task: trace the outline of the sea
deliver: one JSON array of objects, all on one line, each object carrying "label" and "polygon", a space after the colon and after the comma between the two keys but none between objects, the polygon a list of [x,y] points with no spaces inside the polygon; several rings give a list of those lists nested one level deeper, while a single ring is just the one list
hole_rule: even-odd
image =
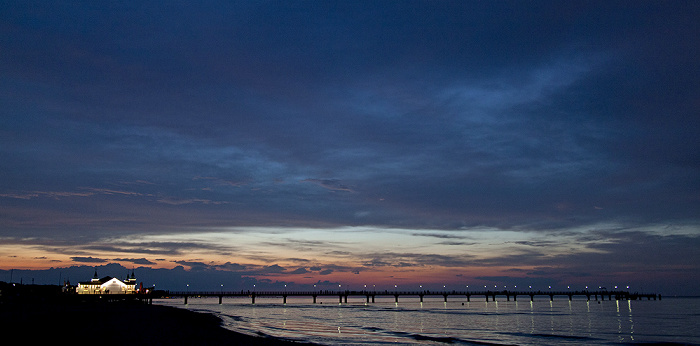
[{"label": "sea", "polygon": [[700,345],[700,297],[664,297],[660,300],[587,300],[583,297],[569,301],[567,297],[555,297],[552,302],[546,296],[530,301],[528,296],[515,301],[506,301],[505,297],[496,301],[477,300],[473,295],[470,302],[454,298],[445,302],[442,297],[426,297],[421,304],[419,297],[401,297],[398,303],[391,297],[377,297],[374,303],[367,303],[364,297],[349,297],[348,302],[340,304],[337,297],[319,297],[315,305],[310,297],[288,297],[285,305],[281,297],[257,297],[255,305],[246,297],[225,297],[220,305],[218,298],[189,298],[187,304],[180,298],[154,300],[154,304],[166,305],[214,314],[222,318],[224,327],[240,333],[327,345],[541,345],[606,345],[635,344]]}]

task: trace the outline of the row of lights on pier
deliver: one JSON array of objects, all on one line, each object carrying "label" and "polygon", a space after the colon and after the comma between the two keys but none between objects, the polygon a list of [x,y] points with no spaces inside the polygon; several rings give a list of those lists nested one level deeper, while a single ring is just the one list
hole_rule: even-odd
[{"label": "row of lights on pier", "polygon": [[[398,285],[394,284],[394,290],[398,289]],[[419,284],[419,289],[423,291],[423,286]],[[255,291],[257,285],[253,284],[253,290]],[[338,285],[339,290],[342,289],[342,284]],[[488,290],[488,286],[484,284],[484,289]],[[186,284],[188,292],[190,284]],[[287,284],[284,284],[285,292],[287,288]],[[494,289],[498,289],[498,285],[494,285]],[[518,285],[514,285],[514,289],[517,290]],[[548,289],[552,289],[552,285],[548,285]],[[628,284],[625,288],[629,290],[630,286]],[[589,286],[585,286],[585,290],[589,290]],[[606,289],[599,285],[598,289]],[[618,289],[618,285],[615,285],[614,288],[616,290]],[[223,293],[223,284],[221,284],[221,290]],[[469,285],[466,285],[467,292],[469,289]],[[527,286],[531,291],[532,285]],[[570,285],[567,285],[567,289],[571,289]],[[364,289],[367,290],[367,285],[364,285]],[[377,290],[376,289],[376,285],[373,285],[373,289]],[[508,286],[503,286],[506,291]],[[314,284],[314,290],[318,287]],[[443,289],[446,289],[446,285],[443,285]]]}]

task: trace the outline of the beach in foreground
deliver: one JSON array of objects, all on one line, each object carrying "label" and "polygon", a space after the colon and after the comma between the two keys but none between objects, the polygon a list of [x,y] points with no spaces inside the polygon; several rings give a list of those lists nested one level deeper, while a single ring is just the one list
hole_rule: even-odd
[{"label": "beach in foreground", "polygon": [[65,344],[72,343],[96,342],[102,345],[121,345],[125,344],[162,345],[276,345],[298,346],[304,344],[261,336],[256,337],[233,332],[220,326],[221,320],[214,315],[165,306],[151,305],[135,302],[44,302],[38,303],[16,303],[0,305],[0,328],[6,338],[26,342],[40,342]]}]

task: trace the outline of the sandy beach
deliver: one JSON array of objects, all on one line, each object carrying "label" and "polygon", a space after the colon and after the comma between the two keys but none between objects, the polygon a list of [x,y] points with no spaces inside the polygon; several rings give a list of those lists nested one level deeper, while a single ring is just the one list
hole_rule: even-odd
[{"label": "sandy beach", "polygon": [[217,316],[171,307],[145,304],[138,302],[44,302],[0,304],[0,329],[7,340],[13,339],[21,342],[67,344],[97,343],[101,345],[121,345],[125,344],[156,345],[278,345],[298,346],[305,344],[264,337],[254,337],[234,332],[221,327],[221,321]]}]

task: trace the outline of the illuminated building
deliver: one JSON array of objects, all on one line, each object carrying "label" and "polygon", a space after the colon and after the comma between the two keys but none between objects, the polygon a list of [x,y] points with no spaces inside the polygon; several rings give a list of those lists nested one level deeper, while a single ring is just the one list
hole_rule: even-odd
[{"label": "illuminated building", "polygon": [[136,285],[136,281],[133,270],[131,276],[127,275],[127,277],[124,281],[108,276],[99,279],[96,270],[94,277],[89,281],[79,282],[75,293],[82,294],[133,294],[137,293]]}]

